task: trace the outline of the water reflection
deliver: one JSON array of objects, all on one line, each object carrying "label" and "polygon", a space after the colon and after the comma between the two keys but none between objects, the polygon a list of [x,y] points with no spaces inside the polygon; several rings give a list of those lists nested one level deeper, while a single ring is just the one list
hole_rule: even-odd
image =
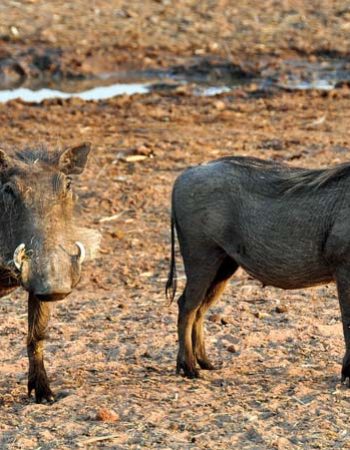
[{"label": "water reflection", "polygon": [[149,88],[144,84],[122,84],[118,83],[113,85],[96,87],[85,91],[69,93],[54,89],[43,88],[37,90],[33,90],[26,88],[19,88],[11,90],[6,90],[0,91],[0,102],[6,102],[10,100],[19,99],[28,102],[34,102],[38,103],[46,99],[57,98],[65,99],[74,97],[83,99],[84,100],[94,100],[107,99],[115,96],[122,95],[144,94],[148,92]]}]

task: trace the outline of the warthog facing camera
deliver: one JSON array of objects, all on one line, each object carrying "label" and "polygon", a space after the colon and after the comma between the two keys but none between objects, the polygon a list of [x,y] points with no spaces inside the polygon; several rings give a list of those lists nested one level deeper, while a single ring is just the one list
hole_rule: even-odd
[{"label": "warthog facing camera", "polygon": [[203,336],[203,322],[205,313],[220,295],[229,279],[240,266],[264,284],[287,289],[296,289],[334,281],[337,285],[346,349],[342,369],[342,382],[350,377],[350,163],[323,170],[309,170],[289,167],[252,158],[228,157],[188,169],[178,177],[173,188],[172,205],[172,252],[170,270],[166,291],[171,300],[175,297],[176,283],[174,243],[174,226],[176,229],[187,278],[185,289],[178,301],[179,308],[178,325],[179,350],[177,360],[177,371],[191,378],[198,376],[197,363],[203,369],[214,369],[206,354]]},{"label": "warthog facing camera", "polygon": [[71,176],[83,172],[90,149],[88,143],[60,151],[49,151],[43,148],[11,152],[0,151],[0,296],[6,295],[18,286],[22,286],[28,293],[28,334],[27,347],[29,362],[28,394],[34,390],[37,402],[54,400],[53,394],[50,388],[43,362],[43,342],[47,328],[50,311],[50,302],[63,299],[69,294],[79,281],[82,262],[87,255],[91,257],[98,246],[99,236],[97,232],[81,227],[75,213],[76,203],[71,184]]}]

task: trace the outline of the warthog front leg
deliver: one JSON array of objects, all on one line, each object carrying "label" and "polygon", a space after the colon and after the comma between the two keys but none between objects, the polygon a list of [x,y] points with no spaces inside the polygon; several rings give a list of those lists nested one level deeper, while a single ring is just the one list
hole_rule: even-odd
[{"label": "warthog front leg", "polygon": [[44,365],[43,356],[43,345],[50,315],[50,304],[47,302],[41,302],[33,295],[29,293],[28,304],[28,328],[27,349],[29,361],[28,390],[28,394],[30,397],[32,391],[35,391],[36,402],[41,403],[44,399],[50,402],[54,400],[54,396],[50,388]]},{"label": "warthog front leg", "polygon": [[349,380],[349,388],[350,386],[350,268],[345,269],[343,268],[337,271],[336,278],[340,307],[342,319],[343,329],[346,351],[343,360],[342,370],[341,375],[341,381],[345,383],[348,378]]}]

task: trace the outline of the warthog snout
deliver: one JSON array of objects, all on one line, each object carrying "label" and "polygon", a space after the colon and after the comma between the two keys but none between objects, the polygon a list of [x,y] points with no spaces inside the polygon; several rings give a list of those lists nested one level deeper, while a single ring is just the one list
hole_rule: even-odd
[{"label": "warthog snout", "polygon": [[77,241],[75,245],[77,253],[72,255],[61,247],[53,251],[44,251],[28,249],[23,242],[15,249],[13,256],[13,261],[16,268],[19,272],[21,283],[26,290],[37,297],[40,301],[54,301],[61,300],[68,296],[80,279],[81,267],[86,255],[85,248],[81,242]]}]

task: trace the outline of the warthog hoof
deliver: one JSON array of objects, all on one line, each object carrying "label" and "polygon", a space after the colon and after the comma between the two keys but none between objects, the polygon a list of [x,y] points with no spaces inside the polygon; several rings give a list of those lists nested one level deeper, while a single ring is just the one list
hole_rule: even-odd
[{"label": "warthog hoof", "polygon": [[341,381],[342,383],[346,383],[347,379],[349,380],[348,383],[349,388],[350,386],[350,352],[346,352],[346,353],[343,359],[343,362],[341,374]]},{"label": "warthog hoof", "polygon": [[35,391],[35,397],[36,403],[42,403],[45,399],[49,403],[54,402],[55,398],[53,393],[50,388],[46,373],[40,374],[29,378],[28,383],[28,396],[30,397],[33,390]]},{"label": "warthog hoof", "polygon": [[347,382],[349,389],[350,387],[350,369],[349,367],[345,368],[343,366],[341,374],[341,383],[346,384]]},{"label": "warthog hoof", "polygon": [[216,367],[207,359],[201,359],[197,358],[197,361],[201,369],[206,370],[216,370]]},{"label": "warthog hoof", "polygon": [[[341,382],[342,384],[346,384],[346,382],[348,386],[350,389],[350,373],[346,374],[344,374],[344,370],[342,370],[341,378]],[[348,383],[347,381],[348,379]]]},{"label": "warthog hoof", "polygon": [[192,379],[196,378],[200,378],[199,372],[200,371],[193,366],[195,365],[190,365],[185,362],[178,362],[177,365],[176,373],[179,374],[181,373],[181,369],[182,370],[185,377]]}]

